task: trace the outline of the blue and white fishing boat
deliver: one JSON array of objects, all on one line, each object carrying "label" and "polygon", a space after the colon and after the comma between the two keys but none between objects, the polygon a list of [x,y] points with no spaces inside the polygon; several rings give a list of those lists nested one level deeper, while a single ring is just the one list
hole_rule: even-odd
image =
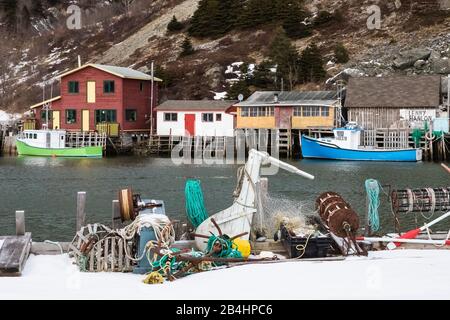
[{"label": "blue and white fishing boat", "polygon": [[373,147],[361,146],[361,136],[363,131],[356,123],[350,123],[343,128],[334,129],[334,137],[326,137],[317,139],[302,135],[302,154],[304,158],[328,159],[333,160],[371,161],[386,161],[409,162],[416,162],[422,160],[422,150],[413,148],[403,149],[381,149]]}]

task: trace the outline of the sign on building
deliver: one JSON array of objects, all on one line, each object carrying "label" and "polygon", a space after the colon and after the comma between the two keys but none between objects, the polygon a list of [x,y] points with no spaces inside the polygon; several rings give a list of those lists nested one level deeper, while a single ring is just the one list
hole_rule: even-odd
[{"label": "sign on building", "polygon": [[432,121],[436,118],[436,110],[428,109],[420,110],[422,109],[400,109],[400,119],[408,122],[411,128],[423,128],[426,121],[428,123]]}]

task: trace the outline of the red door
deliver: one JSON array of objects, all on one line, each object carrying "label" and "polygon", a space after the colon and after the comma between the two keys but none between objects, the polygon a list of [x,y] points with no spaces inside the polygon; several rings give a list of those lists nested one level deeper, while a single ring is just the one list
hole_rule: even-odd
[{"label": "red door", "polygon": [[185,132],[189,134],[191,136],[195,136],[195,114],[185,114]]},{"label": "red door", "polygon": [[283,107],[279,108],[276,109],[278,109],[278,113],[276,113],[277,123],[276,123],[278,128],[281,129],[291,129],[291,123],[292,113],[293,109],[290,107]]}]

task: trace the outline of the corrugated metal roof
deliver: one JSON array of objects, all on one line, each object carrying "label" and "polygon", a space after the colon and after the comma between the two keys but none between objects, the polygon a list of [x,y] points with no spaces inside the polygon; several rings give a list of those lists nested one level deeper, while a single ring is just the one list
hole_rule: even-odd
[{"label": "corrugated metal roof", "polygon": [[283,92],[277,91],[257,91],[246,100],[235,105],[240,107],[247,106],[259,106],[278,105],[282,106],[309,105],[331,105],[336,103],[338,99],[337,92],[333,91],[287,91]]},{"label": "corrugated metal roof", "polygon": [[[106,72],[117,76],[121,78],[139,80],[146,80],[151,81],[152,77],[149,75],[139,71],[130,68],[114,66],[97,64],[87,64],[83,66],[69,71],[59,76],[59,77],[63,77],[74,73],[88,67],[92,67]],[[162,80],[154,76],[154,81],[162,82]]]},{"label": "corrugated metal roof", "polygon": [[396,76],[394,77],[370,77],[350,78],[347,90],[345,106],[349,108],[356,107],[405,107],[410,108],[419,107],[438,107],[440,104],[441,76]]},{"label": "corrugated metal roof", "polygon": [[234,105],[238,101],[224,100],[167,100],[155,109],[159,111],[182,110],[211,110],[224,111]]}]

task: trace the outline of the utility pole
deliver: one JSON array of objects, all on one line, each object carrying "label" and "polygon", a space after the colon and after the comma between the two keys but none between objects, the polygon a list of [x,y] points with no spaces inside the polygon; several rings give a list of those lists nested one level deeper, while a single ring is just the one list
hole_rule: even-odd
[{"label": "utility pole", "polygon": [[154,98],[154,61],[152,61],[151,64],[151,92],[150,113],[150,138],[152,137],[153,133],[153,116]]},{"label": "utility pole", "polygon": [[447,113],[450,120],[450,75],[449,73],[447,80]]}]

